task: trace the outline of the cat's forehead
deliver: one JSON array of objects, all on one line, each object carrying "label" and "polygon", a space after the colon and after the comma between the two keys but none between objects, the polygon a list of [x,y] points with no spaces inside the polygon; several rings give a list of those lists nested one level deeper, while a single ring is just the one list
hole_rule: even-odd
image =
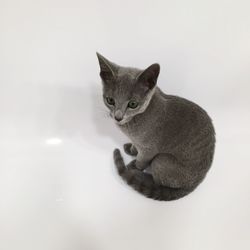
[{"label": "cat's forehead", "polygon": [[125,67],[119,66],[118,71],[117,73],[118,77],[124,76],[126,75],[132,77],[136,77],[140,72],[141,74],[142,70],[135,68],[129,67]]},{"label": "cat's forehead", "polygon": [[135,68],[124,67],[120,67],[116,75],[116,84],[119,85],[123,86],[126,85],[131,85],[135,84],[137,78],[141,71]]},{"label": "cat's forehead", "polygon": [[126,83],[127,81],[128,85],[130,82],[131,84],[135,82],[138,76],[141,72],[139,69],[126,67],[120,67],[117,73],[116,77],[117,83],[121,83],[125,82]]},{"label": "cat's forehead", "polygon": [[118,75],[115,81],[116,81],[116,85],[120,87],[124,87],[126,85],[128,87],[129,87],[135,84],[136,80],[136,76],[135,75],[127,74],[121,74],[119,75]]},{"label": "cat's forehead", "polygon": [[131,96],[139,94],[137,90],[137,80],[138,76],[141,72],[141,70],[133,68],[129,68],[121,67],[117,73],[115,79],[110,83],[112,84],[106,84],[105,89],[106,94],[110,94],[119,98],[130,98]]}]

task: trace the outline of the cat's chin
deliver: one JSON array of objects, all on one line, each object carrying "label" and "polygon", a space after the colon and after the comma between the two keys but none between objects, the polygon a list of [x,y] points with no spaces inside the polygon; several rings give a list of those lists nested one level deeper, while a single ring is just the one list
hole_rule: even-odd
[{"label": "cat's chin", "polygon": [[121,121],[115,121],[116,124],[120,126],[124,125],[129,121],[127,120],[123,120]]}]

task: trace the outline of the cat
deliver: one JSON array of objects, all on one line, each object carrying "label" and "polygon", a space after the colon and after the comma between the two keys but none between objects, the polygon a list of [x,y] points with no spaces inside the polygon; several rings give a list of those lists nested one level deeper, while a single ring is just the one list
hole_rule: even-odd
[{"label": "cat", "polygon": [[160,70],[160,65],[156,63],[143,70],[130,67],[124,67],[114,63],[97,53],[100,69],[100,75],[102,82],[104,103],[110,111],[110,115],[121,130],[132,142],[124,144],[124,151],[128,154],[137,158],[126,166],[119,149],[114,149],[114,161],[119,174],[127,183],[140,193],[149,198],[166,201],[175,200],[184,197],[195,189],[202,181],[205,177],[212,163],[215,149],[215,131],[211,119],[205,111],[196,104],[186,99],[176,96],[165,94],[161,90],[156,84]]}]

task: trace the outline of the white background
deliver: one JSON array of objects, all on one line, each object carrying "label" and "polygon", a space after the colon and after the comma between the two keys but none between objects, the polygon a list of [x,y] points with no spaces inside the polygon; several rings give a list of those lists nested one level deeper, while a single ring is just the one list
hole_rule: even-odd
[{"label": "white background", "polygon": [[[250,249],[250,82],[250,0],[218,0],[132,1],[98,0],[86,1],[46,0],[42,1],[26,0],[0,0],[0,250],[7,250],[151,250],[155,249],[162,250],[221,250]],[[102,101],[98,66],[95,50],[118,64],[144,68],[155,62],[162,64],[158,85],[167,93],[179,95],[196,102],[208,111],[214,122],[217,134],[216,154],[212,168],[204,182],[189,196],[175,202],[159,202],[144,198],[125,185],[115,173],[111,154],[115,147],[121,148],[126,139],[107,116]],[[126,157],[127,162],[132,158]]]}]

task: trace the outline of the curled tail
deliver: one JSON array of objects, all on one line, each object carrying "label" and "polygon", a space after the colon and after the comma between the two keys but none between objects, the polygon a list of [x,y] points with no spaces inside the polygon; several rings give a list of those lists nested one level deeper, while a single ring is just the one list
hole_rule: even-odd
[{"label": "curled tail", "polygon": [[164,186],[159,185],[154,182],[152,175],[146,173],[139,170],[134,167],[129,166],[130,164],[126,166],[122,157],[119,149],[114,149],[114,161],[119,174],[127,184],[133,187],[137,191],[147,197],[157,200],[162,200],[166,201],[175,200],[180,198],[190,193],[193,189],[172,188]]}]

